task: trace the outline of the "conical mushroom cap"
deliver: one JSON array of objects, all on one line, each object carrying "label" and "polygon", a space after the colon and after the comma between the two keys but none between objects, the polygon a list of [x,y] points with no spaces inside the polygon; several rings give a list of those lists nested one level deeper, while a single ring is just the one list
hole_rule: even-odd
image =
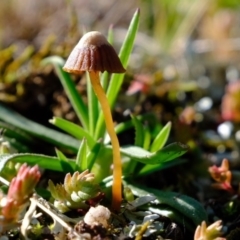
[{"label": "conical mushroom cap", "polygon": [[103,72],[106,71],[110,73],[124,73],[125,71],[117,54],[112,46],[108,42],[104,36],[100,32],[94,31],[85,34],[74,48],[70,54],[63,68],[66,71],[71,73],[80,74],[86,71],[99,71]]}]

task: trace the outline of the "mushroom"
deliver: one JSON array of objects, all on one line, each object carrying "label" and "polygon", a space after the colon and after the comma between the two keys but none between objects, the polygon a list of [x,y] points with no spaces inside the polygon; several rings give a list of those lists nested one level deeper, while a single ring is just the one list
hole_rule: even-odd
[{"label": "mushroom", "polygon": [[63,68],[66,71],[70,73],[81,74],[86,71],[89,72],[90,80],[94,91],[100,103],[103,113],[105,121],[107,131],[110,137],[111,142],[113,151],[113,176],[112,199],[112,209],[118,211],[120,208],[122,197],[122,171],[120,149],[119,142],[116,134],[114,129],[114,125],[113,121],[110,107],[105,93],[101,85],[100,81],[99,72],[103,72],[106,71],[110,73],[124,73],[125,71],[118,56],[117,55],[114,49],[100,32],[94,31],[87,33],[83,36],[75,47],[70,54]]}]

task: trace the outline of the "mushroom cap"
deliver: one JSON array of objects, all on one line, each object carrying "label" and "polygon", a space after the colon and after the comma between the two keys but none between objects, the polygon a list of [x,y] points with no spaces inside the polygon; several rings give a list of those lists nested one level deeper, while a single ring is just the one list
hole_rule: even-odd
[{"label": "mushroom cap", "polygon": [[77,74],[81,74],[85,71],[99,71],[103,72],[106,71],[110,73],[124,73],[125,71],[119,58],[113,47],[109,44],[107,40],[101,33],[96,31],[92,31],[85,34],[74,48],[70,54],[63,68],[64,70],[68,72]]}]

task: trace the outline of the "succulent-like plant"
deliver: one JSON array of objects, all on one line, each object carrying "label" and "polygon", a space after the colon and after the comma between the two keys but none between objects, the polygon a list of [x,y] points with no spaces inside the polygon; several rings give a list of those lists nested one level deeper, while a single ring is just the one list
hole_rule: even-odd
[{"label": "succulent-like plant", "polygon": [[89,172],[87,169],[83,173],[75,172],[71,177],[70,173],[66,174],[64,181],[64,184],[58,184],[54,185],[54,183],[49,179],[49,189],[54,199],[54,206],[61,212],[65,212],[69,211],[73,209],[84,209],[86,210],[90,205],[86,202],[96,198],[97,196],[101,195],[98,185],[94,181],[94,174]]},{"label": "succulent-like plant", "polygon": [[207,225],[205,221],[202,222],[201,225],[198,226],[195,232],[194,239],[195,240],[225,240],[226,238],[219,237],[222,235],[221,229],[222,231],[222,222],[223,221],[219,220],[215,222],[214,223],[207,227]]}]

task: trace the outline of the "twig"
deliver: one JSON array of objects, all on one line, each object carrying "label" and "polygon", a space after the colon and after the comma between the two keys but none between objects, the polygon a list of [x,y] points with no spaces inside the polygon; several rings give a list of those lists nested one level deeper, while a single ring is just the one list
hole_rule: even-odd
[{"label": "twig", "polygon": [[67,229],[68,232],[70,232],[81,239],[81,236],[69,225],[62,219],[56,214],[52,211],[43,205],[43,204],[38,201],[38,199],[37,195],[34,195],[31,199],[30,197],[30,201],[36,203],[37,206],[44,211],[55,220],[66,229]]}]

